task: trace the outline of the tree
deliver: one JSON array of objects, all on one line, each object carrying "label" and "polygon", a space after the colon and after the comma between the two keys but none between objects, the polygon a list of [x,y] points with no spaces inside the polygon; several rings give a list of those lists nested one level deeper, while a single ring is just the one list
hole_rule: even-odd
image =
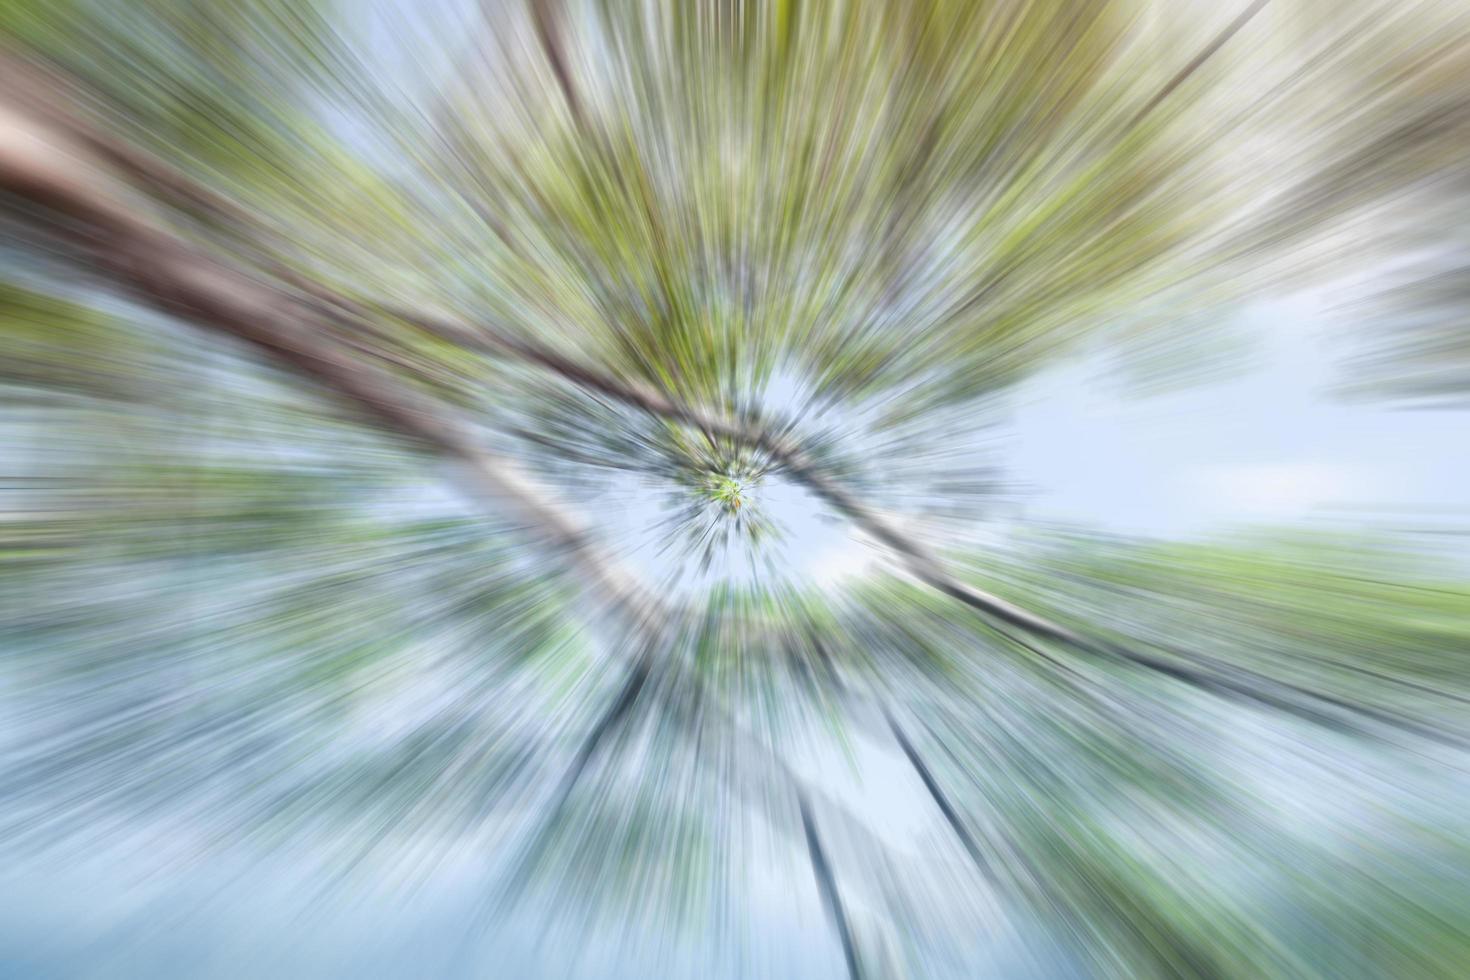
[{"label": "tree", "polygon": [[[329,8],[259,2],[224,11],[189,2],[141,6],[124,17],[86,5],[9,5],[19,55],[7,59],[0,176],[32,281],[9,288],[6,318],[16,390],[36,392],[44,423],[97,440],[97,406],[156,406],[174,419],[234,391],[229,416],[168,433],[133,407],[138,461],[89,460],[72,479],[113,492],[67,502],[68,518],[17,522],[17,581],[27,592],[111,570],[209,571],[238,554],[267,582],[304,575],[312,584],[215,617],[222,639],[265,625],[259,656],[270,678],[182,708],[139,681],[145,710],[114,709],[99,731],[37,744],[8,791],[77,794],[103,759],[130,775],[109,804],[144,807],[179,790],[148,761],[231,744],[208,731],[252,732],[253,802],[206,795],[194,804],[255,834],[332,819],[352,843],[383,843],[417,821],[483,834],[484,813],[519,847],[511,888],[597,889],[609,902],[567,902],[574,916],[627,912],[611,896],[650,895],[649,915],[688,913],[692,896],[716,896],[747,809],[802,844],[850,971],[956,944],[945,923],[918,922],[930,885],[874,872],[854,905],[841,870],[895,867],[890,846],[791,765],[788,749],[815,730],[886,729],[978,880],[1106,971],[1228,975],[1270,949],[1274,970],[1300,969],[1299,936],[1230,908],[1237,895],[1100,825],[1104,783],[1161,833],[1187,817],[1242,862],[1272,829],[1202,817],[1226,791],[1171,742],[1194,712],[1242,711],[1370,754],[1466,747],[1452,624],[1422,656],[1386,663],[1343,637],[1404,634],[1361,608],[1305,645],[1267,645],[1269,617],[1239,646],[1178,639],[1163,628],[1178,600],[1143,602],[1128,618],[1099,616],[1096,598],[1068,596],[1069,569],[1111,553],[1096,541],[1000,564],[967,546],[940,551],[896,517],[920,453],[1025,372],[1143,303],[1190,291],[1239,292],[1253,275],[1423,174],[1436,175],[1465,129],[1462,37],[1385,23],[1334,56],[1338,33],[1293,5],[1277,25],[1306,33],[1312,69],[1279,81],[1239,48],[1269,50],[1260,2],[1223,19],[1173,64],[1139,70],[1160,39],[1129,4],[592,6],[486,10],[448,57],[454,66],[414,94],[380,74]],[[907,567],[843,596],[761,582],[681,601],[632,572],[569,498],[610,470],[686,486],[700,534],[759,526],[745,488],[768,475],[801,483]],[[350,724],[332,692],[411,662],[425,630],[455,650],[494,627],[495,664],[443,663],[465,686],[402,737],[332,766],[281,749],[292,727],[323,734]],[[1275,136],[1386,40],[1389,93],[1348,117],[1362,144],[1336,145],[1338,126],[1300,134],[1268,164],[1291,164],[1267,213],[1256,212],[1266,169],[1240,170],[1236,142]],[[417,483],[430,455],[449,459],[485,508],[379,520],[383,488]],[[1465,938],[1444,911],[1429,942],[1407,949],[1389,937],[1383,966],[1440,970]],[[220,334],[213,378],[188,371],[176,328],[151,322],[144,309]],[[88,660],[39,656],[62,704],[99,682]],[[122,652],[185,678],[204,638],[182,630],[161,650]],[[919,493],[946,496],[964,528],[982,505],[945,472],[919,472]],[[13,621],[79,653],[87,635],[43,606]],[[343,401],[301,395],[249,357],[252,347]],[[1327,929],[1358,928],[1357,907],[1312,905]],[[761,407],[793,375],[798,391],[785,419]],[[326,636],[399,589],[367,619],[393,628]],[[1126,581],[1127,559],[1082,574],[1085,583]],[[503,816],[520,800],[545,814],[528,829]],[[274,714],[263,701],[295,697],[311,717]],[[1390,922],[1430,913],[1380,897]],[[513,690],[538,706],[491,717]],[[188,762],[204,774],[235,766],[217,754]],[[123,625],[135,611],[107,607],[93,622]],[[93,287],[122,293],[134,306],[108,309]],[[1088,773],[1076,785],[1042,746]],[[306,559],[307,539],[346,565]]]}]

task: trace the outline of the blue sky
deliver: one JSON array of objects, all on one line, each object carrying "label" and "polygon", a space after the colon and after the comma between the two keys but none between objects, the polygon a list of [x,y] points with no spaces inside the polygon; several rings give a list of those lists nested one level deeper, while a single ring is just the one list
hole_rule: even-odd
[{"label": "blue sky", "polygon": [[1224,377],[1177,391],[1150,395],[1122,388],[1109,350],[1080,355],[1042,372],[1021,387],[1009,459],[1012,476],[1033,488],[1024,510],[1032,519],[1081,523],[1117,531],[1172,537],[1208,535],[1238,527],[1433,510],[1448,518],[1470,514],[1470,472],[1462,453],[1446,450],[1461,444],[1470,428],[1470,411],[1406,408],[1381,402],[1343,400],[1336,393],[1345,326],[1324,315],[1322,296],[1308,295],[1251,306],[1226,325],[1243,343],[1237,357],[1219,367]]}]

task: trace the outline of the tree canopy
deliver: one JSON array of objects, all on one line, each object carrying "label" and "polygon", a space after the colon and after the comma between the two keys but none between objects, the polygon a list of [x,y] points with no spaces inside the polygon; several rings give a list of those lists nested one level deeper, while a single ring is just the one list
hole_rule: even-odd
[{"label": "tree canopy", "polygon": [[[1457,279],[1470,125],[1470,20],[1450,3],[1260,1],[1219,10],[1134,0],[992,2],[402,3],[3,0],[0,20],[0,425],[5,433],[0,562],[0,853],[53,855],[101,841],[175,856],[283,853],[325,863],[329,897],[398,875],[423,885],[465,853],[485,880],[480,918],[618,946],[673,971],[680,942],[713,972],[756,976],[765,895],[815,910],[832,972],[868,976],[1457,976],[1470,952],[1469,670],[1470,588],[1463,566],[1410,539],[1358,529],[1167,543],[1007,522],[1010,487],[988,441],[1016,384],[1079,346],[1159,330],[1201,350],[1200,323],[1263,292],[1357,277],[1371,287],[1343,301],[1369,352],[1344,364],[1344,383],[1370,398],[1460,397],[1465,344]],[[801,522],[846,526],[877,558],[869,570],[821,582],[793,569],[782,497],[802,500]],[[907,833],[843,784],[886,764],[915,815]]]}]

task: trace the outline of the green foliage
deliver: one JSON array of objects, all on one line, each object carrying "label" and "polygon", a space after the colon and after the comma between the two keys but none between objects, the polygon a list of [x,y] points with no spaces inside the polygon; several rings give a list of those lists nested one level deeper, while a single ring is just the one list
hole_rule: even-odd
[{"label": "green foliage", "polygon": [[[660,605],[635,634],[572,574],[576,556],[498,508],[444,491],[440,462],[237,346],[105,296],[46,242],[9,239],[0,291],[0,410],[8,466],[0,519],[1,845],[31,853],[140,825],[212,848],[331,854],[332,872],[367,880],[370,857],[428,877],[422,853],[474,854],[505,899],[533,903],[538,924],[724,939],[751,868],[811,870],[792,787],[809,793],[864,960],[921,975],[975,975],[977,946],[1026,945],[1005,975],[1455,977],[1470,958],[1464,746],[1470,743],[1470,588],[1462,567],[1429,568],[1406,542],[1271,534],[1225,543],[1141,543],[1077,532],[971,543],[1002,482],[980,464],[994,398],[1065,350],[1158,310],[1219,309],[1242,290],[1301,271],[1297,249],[1464,156],[1463,25],[1427,3],[1389,18],[1384,4],[1263,14],[1214,57],[1177,76],[1203,44],[1169,7],[1124,2],[650,3],[485,4],[470,17],[398,32],[345,3],[2,0],[4,42],[75,82],[64,101],[109,138],[152,155],[235,206],[219,211],[139,182],[118,201],[289,296],[312,284],[367,311],[330,323],[335,350],[415,394],[596,520],[585,551],[629,552],[610,487],[625,478],[668,505],[654,533],[664,579],[641,583]],[[1353,730],[1314,725],[1055,642],[1012,639],[931,583],[880,573],[849,587],[790,582],[765,546],[787,532],[765,497],[793,472],[770,452],[614,401],[602,389],[412,327],[425,311],[490,325],[681,403],[800,442],[811,466],[867,506],[894,509],[972,582],[1075,629],[1182,666],[1198,656],[1369,720]],[[880,802],[911,796],[928,820],[907,839],[832,785],[892,749],[901,730],[914,750]],[[1449,286],[1434,293],[1434,325],[1390,345],[1454,390],[1443,325],[1464,304]],[[1182,330],[1144,329],[1140,374],[1170,374]],[[755,574],[722,574],[743,555]]]}]

